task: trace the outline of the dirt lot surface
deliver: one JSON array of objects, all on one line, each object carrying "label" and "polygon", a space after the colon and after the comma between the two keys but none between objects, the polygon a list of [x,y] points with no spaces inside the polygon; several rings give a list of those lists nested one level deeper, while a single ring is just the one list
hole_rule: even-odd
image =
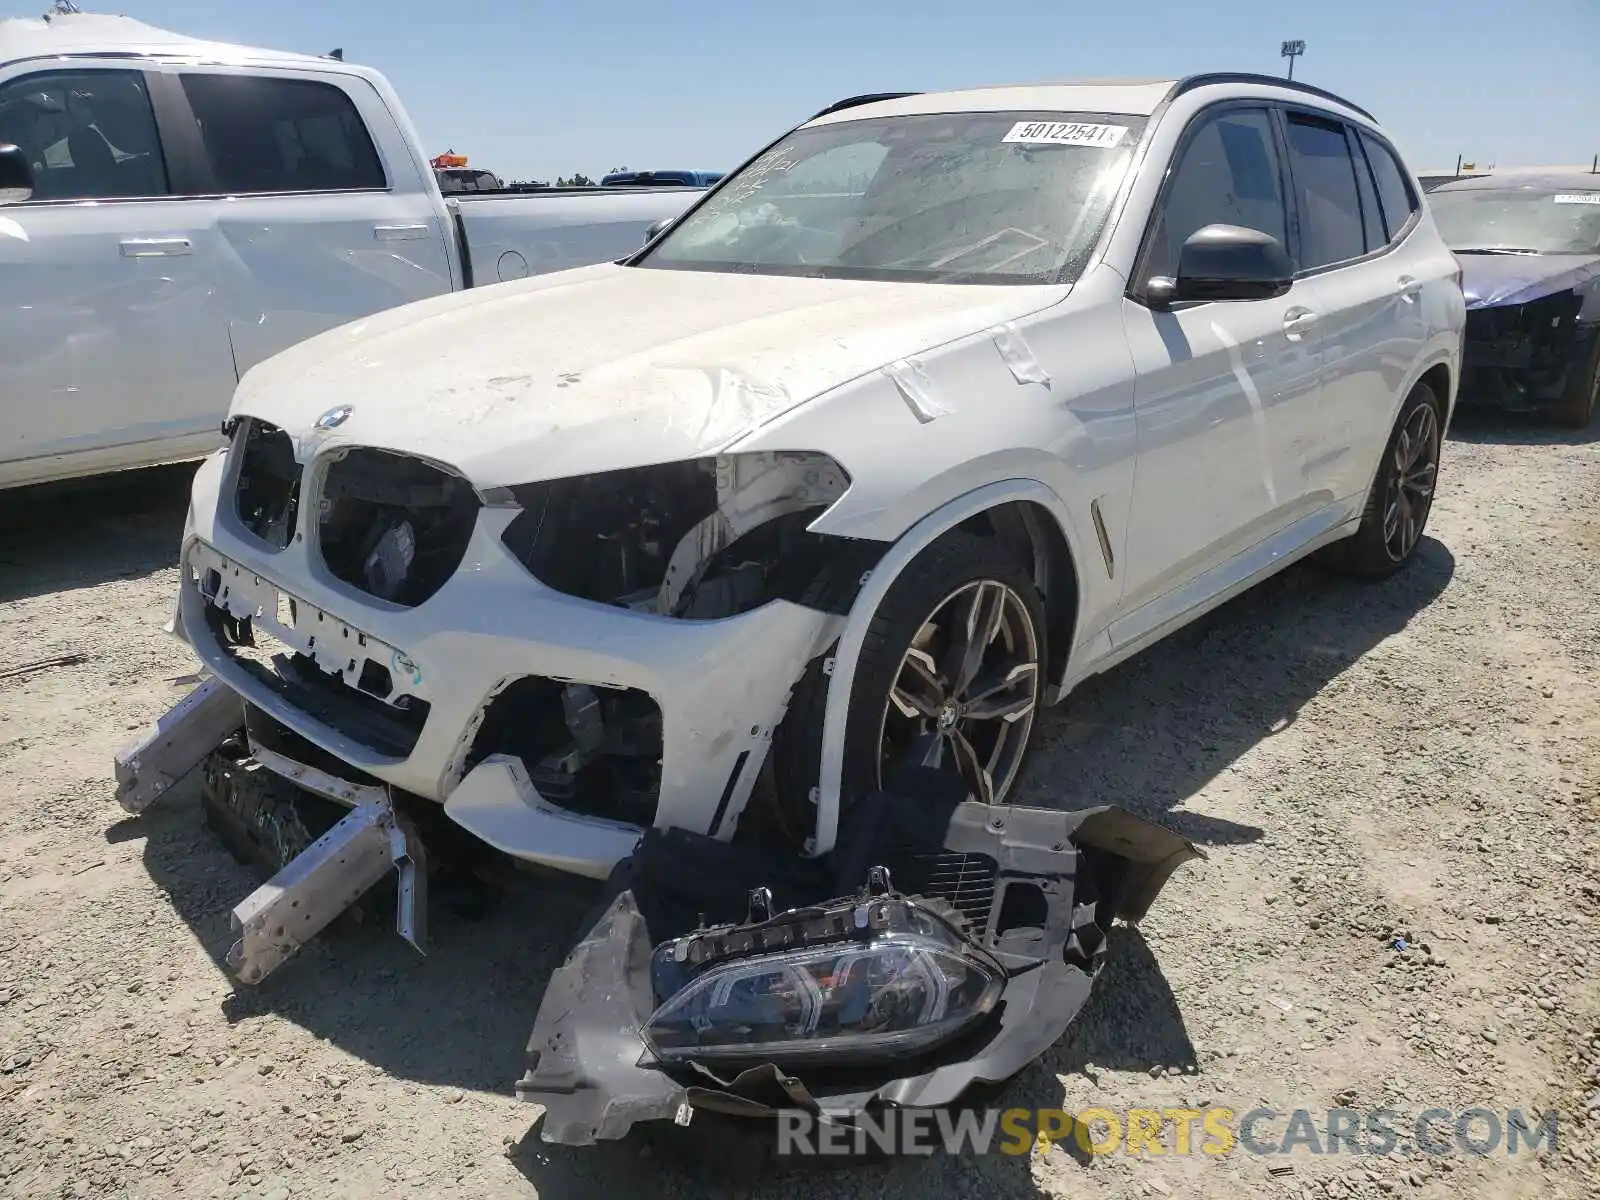
[{"label": "dirt lot surface", "polygon": [[[1560,1112],[1556,1152],[1472,1155],[1457,1148],[1432,1156],[1407,1143],[1383,1157],[1336,1154],[1084,1154],[1068,1143],[1027,1156],[935,1157],[856,1166],[740,1172],[709,1121],[580,1153],[545,1147],[510,1089],[541,991],[588,905],[581,890],[519,889],[484,916],[435,911],[433,956],[420,960],[379,921],[323,940],[256,991],[236,994],[218,965],[230,941],[229,910],[254,884],[203,828],[193,796],[177,797],[139,821],[123,818],[108,783],[113,749],[192,685],[193,659],[160,631],[174,592],[186,483],[181,469],[67,491],[0,495],[0,1195],[598,1197],[603,1195],[952,1196],[1595,1197],[1600,1189],[1600,437],[1476,419],[1453,431],[1429,538],[1403,578],[1364,588],[1297,568],[1084,690],[1046,724],[1026,795],[1047,804],[1120,803],[1186,833],[1210,856],[1179,872],[1140,931],[1120,931],[1093,1001],[1064,1041],[1004,1091],[1004,1106],[1306,1109],[1319,1142],[1331,1107],[1397,1110],[1403,1133],[1424,1109]],[[1260,1142],[1284,1138],[1287,1116],[1258,1125]],[[57,654],[83,658],[9,675]]]}]

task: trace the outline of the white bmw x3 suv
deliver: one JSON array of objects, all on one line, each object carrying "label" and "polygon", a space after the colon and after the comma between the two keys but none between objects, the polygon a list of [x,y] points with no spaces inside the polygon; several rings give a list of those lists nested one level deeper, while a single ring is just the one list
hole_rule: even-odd
[{"label": "white bmw x3 suv", "polygon": [[651,824],[730,838],[737,828],[774,830],[813,855],[833,848],[842,810],[908,764],[959,771],[974,798],[1002,803],[1016,784],[1039,707],[1312,551],[1370,578],[1404,567],[1422,536],[1457,384],[1465,307],[1457,267],[1396,149],[1365,110],[1318,89],[1261,76],[1211,75],[1176,81],[1059,84],[855,98],[828,109],[766,147],[628,259],[417,303],[318,336],[252,369],[237,388],[227,446],[199,469],[182,554],[181,629],[234,705],[241,697],[267,766],[303,781],[303,764],[396,797],[435,802],[458,825],[513,856],[602,878]]}]

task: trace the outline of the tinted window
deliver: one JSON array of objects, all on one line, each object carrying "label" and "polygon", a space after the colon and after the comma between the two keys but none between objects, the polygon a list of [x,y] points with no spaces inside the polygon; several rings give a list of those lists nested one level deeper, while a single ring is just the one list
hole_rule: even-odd
[{"label": "tinted window", "polygon": [[1378,201],[1373,178],[1364,158],[1352,141],[1351,152],[1357,182],[1365,249],[1370,252],[1382,249],[1389,241]]},{"label": "tinted window", "polygon": [[385,175],[371,139],[350,98],[339,88],[320,82],[246,76],[185,74],[181,82],[198,123],[217,192],[234,194],[365,189],[385,188]]},{"label": "tinted window", "polygon": [[1288,119],[1288,140],[1298,206],[1301,238],[1301,269],[1312,269],[1361,257],[1366,251],[1354,164],[1341,123],[1291,114]]},{"label": "tinted window", "polygon": [[1393,240],[1418,208],[1418,202],[1402,168],[1387,146],[1366,134],[1362,134],[1362,142],[1376,182],[1389,239]]},{"label": "tinted window", "polygon": [[35,200],[135,198],[168,194],[167,175],[144,78],[141,72],[87,70],[38,73],[0,84],[0,143],[13,143],[24,151],[32,165]]},{"label": "tinted window", "polygon": [[1190,235],[1207,225],[1221,223],[1259,230],[1287,244],[1287,222],[1280,164],[1267,111],[1242,108],[1206,118],[1184,150],[1174,170],[1168,194],[1152,234],[1147,276],[1175,276],[1182,244]]}]

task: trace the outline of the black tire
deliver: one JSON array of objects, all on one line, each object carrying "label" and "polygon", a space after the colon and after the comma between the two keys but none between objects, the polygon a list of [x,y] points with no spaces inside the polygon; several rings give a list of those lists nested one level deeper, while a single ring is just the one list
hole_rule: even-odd
[{"label": "black tire", "polygon": [[[1328,567],[1356,577],[1375,580],[1391,576],[1410,562],[1421,539],[1431,507],[1442,445],[1443,409],[1429,385],[1419,382],[1403,404],[1387,442],[1356,533],[1324,549],[1321,558]],[[1407,453],[1401,443],[1421,423],[1431,430],[1425,453],[1431,460],[1431,474],[1419,514],[1408,508],[1414,520],[1414,535],[1402,544],[1388,527],[1389,510],[1394,501],[1397,476],[1413,477],[1403,470],[1399,459]]]},{"label": "black tire", "polygon": [[[953,596],[984,582],[1000,583],[1013,594],[1021,609],[1007,600],[1008,620],[1025,620],[1030,623],[1037,665],[1031,686],[1031,711],[1020,737],[1020,751],[1006,751],[1014,765],[1002,785],[1007,792],[1019,776],[1031,737],[1033,715],[1041,702],[1047,652],[1044,606],[1029,571],[997,540],[954,531],[936,540],[911,561],[890,588],[870,624],[857,666],[847,721],[841,796],[841,819],[851,801],[877,790],[887,779],[880,781],[880,744],[889,697],[913,640]],[[811,796],[818,779],[829,677],[823,673],[821,659],[812,662],[796,687],[786,718],[774,736],[772,751],[771,823],[792,844],[800,845],[814,834],[815,811]],[[819,583],[820,588],[855,585],[855,579]]]},{"label": "black tire", "polygon": [[1576,369],[1560,401],[1551,411],[1552,418],[1561,426],[1574,429],[1586,429],[1590,424],[1600,400],[1600,330],[1596,330],[1593,345],[1584,364]]}]

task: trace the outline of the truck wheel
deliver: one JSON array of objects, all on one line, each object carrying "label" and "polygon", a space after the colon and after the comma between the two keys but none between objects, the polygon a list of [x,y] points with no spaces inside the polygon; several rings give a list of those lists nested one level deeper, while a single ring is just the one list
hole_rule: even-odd
[{"label": "truck wheel", "polygon": [[1322,557],[1330,567],[1361,578],[1380,579],[1392,574],[1410,562],[1422,537],[1434,495],[1442,445],[1440,406],[1430,386],[1420,382],[1404,402],[1383,454],[1356,534],[1327,548]]},{"label": "truck wheel", "polygon": [[[840,812],[854,799],[885,787],[903,765],[924,766],[959,772],[972,799],[1003,804],[1021,773],[1042,693],[1046,627],[1042,601],[1030,574],[998,541],[952,531],[925,548],[895,580],[872,620],[856,670],[846,728]],[[773,739],[775,817],[793,841],[809,837],[816,818],[810,795],[818,780],[828,678],[815,661],[797,686],[787,717]]]},{"label": "truck wheel", "polygon": [[1594,344],[1583,366],[1575,371],[1561,399],[1551,412],[1558,425],[1574,429],[1585,429],[1591,422],[1600,398],[1600,328],[1594,334]]}]

